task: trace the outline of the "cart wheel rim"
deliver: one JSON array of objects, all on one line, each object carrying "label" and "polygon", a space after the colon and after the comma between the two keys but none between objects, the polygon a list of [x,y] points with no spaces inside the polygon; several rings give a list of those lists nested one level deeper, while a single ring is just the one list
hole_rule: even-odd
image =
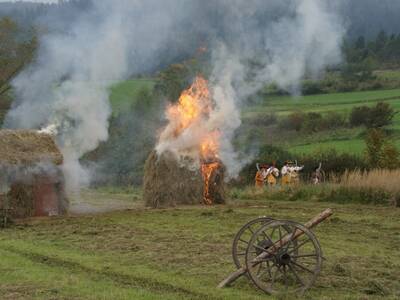
[{"label": "cart wheel rim", "polygon": [[239,269],[245,265],[245,259],[246,251],[249,242],[253,234],[261,227],[265,224],[274,220],[273,218],[264,216],[263,217],[259,217],[250,221],[241,227],[235,236],[232,245],[232,257],[235,265]]},{"label": "cart wheel rim", "polygon": [[[249,242],[246,250],[245,261],[248,276],[258,288],[269,294],[286,293],[291,293],[301,294],[311,287],[320,272],[322,265],[322,250],[316,237],[309,229],[298,223],[290,221],[272,221],[265,224],[255,232]],[[259,243],[259,239],[267,238],[273,244],[266,249],[260,248]],[[256,250],[262,250],[264,258],[257,257],[258,255]],[[288,229],[287,233],[283,232]]]}]

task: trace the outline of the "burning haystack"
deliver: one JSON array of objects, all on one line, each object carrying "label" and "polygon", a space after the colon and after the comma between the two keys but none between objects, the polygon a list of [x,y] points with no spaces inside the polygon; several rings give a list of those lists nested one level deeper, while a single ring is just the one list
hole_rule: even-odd
[{"label": "burning haystack", "polygon": [[218,128],[204,126],[211,117],[213,109],[213,103],[208,88],[207,81],[201,77],[197,77],[190,88],[182,92],[178,102],[167,108],[166,115],[169,122],[162,132],[156,148],[147,159],[144,172],[144,198],[147,206],[156,207],[165,207],[180,204],[205,204],[210,205],[216,203],[220,204],[225,203],[224,182],[225,168],[218,156],[219,148],[219,133]]},{"label": "burning haystack", "polygon": [[58,215],[66,213],[68,206],[68,202],[65,196],[64,189],[64,179],[59,167],[63,162],[63,157],[56,145],[51,135],[32,130],[0,130],[0,209],[8,211],[10,216],[16,218],[20,218],[34,216],[43,216]]}]

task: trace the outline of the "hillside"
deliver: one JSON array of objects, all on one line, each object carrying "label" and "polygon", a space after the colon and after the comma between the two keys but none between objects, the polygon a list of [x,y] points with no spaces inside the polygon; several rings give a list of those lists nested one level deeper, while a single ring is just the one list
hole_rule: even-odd
[{"label": "hillside", "polygon": [[[278,121],[291,113],[299,111],[304,113],[317,112],[326,115],[333,113],[338,113],[346,118],[353,107],[364,105],[372,106],[381,101],[389,103],[395,110],[400,111],[400,89],[393,89],[389,90],[381,90],[311,95],[295,97],[287,96],[277,96],[265,95],[261,97],[254,103],[243,105],[242,110],[243,127],[238,140],[242,143],[249,143],[249,135],[253,143],[262,144],[271,144],[283,147],[296,154],[307,153],[318,150],[322,151],[333,148],[340,152],[346,152],[360,154],[364,151],[364,137],[365,129],[361,127],[351,128],[346,127],[318,132],[309,133],[283,132],[278,129],[276,125],[259,125],[258,121],[269,117],[273,115]],[[148,79],[128,80],[112,88],[111,99],[113,109],[116,113],[131,103],[136,101],[136,97],[141,88],[151,89],[154,85],[154,81]],[[400,147],[400,114],[396,114],[392,125],[388,128],[396,145]],[[388,71],[380,75],[392,78],[398,78],[400,72]]]},{"label": "hillside", "polygon": [[[385,101],[398,111],[400,111],[400,89],[393,90],[384,90],[313,95],[296,97],[285,96],[265,97],[260,103],[243,109],[243,117],[244,121],[256,118],[268,117],[271,113],[276,114],[277,118],[286,116],[291,113],[298,111],[305,113],[310,112],[317,112],[323,115],[327,115],[331,113],[338,113],[347,117],[353,107],[364,105],[372,106],[381,101]],[[286,135],[286,140],[278,138],[275,134],[270,142],[288,149],[292,152],[299,153],[307,153],[316,150],[323,150],[334,148],[340,152],[344,151],[352,153],[362,153],[364,149],[364,143],[363,138],[364,128],[341,128],[336,130],[324,131],[308,134],[303,133],[299,134],[298,133]],[[387,129],[391,130],[392,136],[398,146],[400,146],[400,115],[397,114],[392,125]],[[267,140],[268,135],[264,136]]]},{"label": "hillside", "polygon": [[131,80],[127,80],[113,86],[111,89],[110,101],[112,104],[113,113],[117,114],[121,111],[129,107],[133,103],[135,102],[138,96],[141,89],[152,89],[155,83],[155,81],[151,79],[135,79]]}]

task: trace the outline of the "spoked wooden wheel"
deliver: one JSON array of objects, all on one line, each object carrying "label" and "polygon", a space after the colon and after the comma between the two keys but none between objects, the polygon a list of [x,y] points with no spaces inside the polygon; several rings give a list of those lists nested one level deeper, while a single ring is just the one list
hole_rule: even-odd
[{"label": "spoked wooden wheel", "polygon": [[[308,229],[299,223],[288,221],[272,221],[265,224],[255,232],[248,244],[246,251],[245,262],[249,276],[256,286],[262,290],[270,294],[283,293],[302,293],[314,283],[322,267],[322,251],[318,242],[314,234]],[[269,245],[266,247],[260,242],[269,240]]]},{"label": "spoked wooden wheel", "polygon": [[269,222],[273,221],[273,219],[269,217],[260,217],[250,221],[243,226],[237,233],[234,239],[232,246],[232,254],[233,260],[235,264],[238,269],[245,265],[245,260],[246,250],[253,234],[265,224]]}]

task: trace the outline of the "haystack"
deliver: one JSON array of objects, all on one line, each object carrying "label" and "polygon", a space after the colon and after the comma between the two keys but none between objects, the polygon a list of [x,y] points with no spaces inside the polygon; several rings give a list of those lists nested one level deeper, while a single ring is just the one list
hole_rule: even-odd
[{"label": "haystack", "polygon": [[[149,156],[145,164],[144,171],[144,199],[147,206],[155,208],[176,206],[177,205],[199,204],[203,203],[204,191],[204,181],[200,170],[189,168],[190,162],[187,164],[179,163],[171,152],[165,152],[159,156],[154,150]],[[210,193],[215,203],[224,203],[224,182],[223,177],[224,171],[223,166],[211,175]]]},{"label": "haystack", "polygon": [[62,173],[59,168],[63,161],[63,157],[51,135],[39,133],[33,130],[0,130],[0,202],[0,209],[7,209],[12,217],[19,218],[34,216],[44,216],[65,214],[68,207],[68,202],[65,196],[64,187],[64,179]]}]

